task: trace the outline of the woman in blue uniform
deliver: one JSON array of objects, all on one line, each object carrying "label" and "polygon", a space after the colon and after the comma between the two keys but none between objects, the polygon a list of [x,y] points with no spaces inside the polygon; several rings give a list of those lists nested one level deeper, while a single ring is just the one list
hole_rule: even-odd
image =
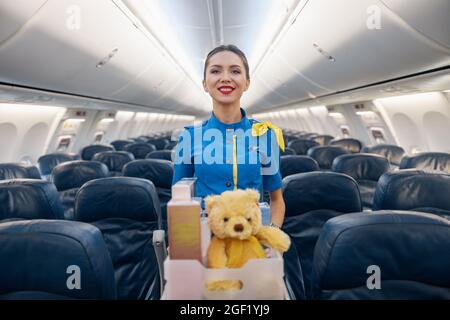
[{"label": "woman in blue uniform", "polygon": [[284,143],[281,130],[268,122],[260,123],[252,119],[247,118],[245,111],[240,107],[240,99],[244,92],[249,88],[250,82],[248,62],[243,52],[233,45],[223,45],[214,49],[208,54],[205,62],[203,86],[205,91],[213,98],[213,112],[210,118],[199,125],[187,127],[181,134],[176,151],[176,158],[174,162],[174,171],[173,184],[185,177],[197,177],[196,195],[203,198],[212,194],[219,194],[227,190],[231,190],[251,188],[269,192],[270,200],[271,226],[280,227],[283,223],[285,211],[285,206],[281,190],[281,176],[279,170],[279,148],[284,149]]}]

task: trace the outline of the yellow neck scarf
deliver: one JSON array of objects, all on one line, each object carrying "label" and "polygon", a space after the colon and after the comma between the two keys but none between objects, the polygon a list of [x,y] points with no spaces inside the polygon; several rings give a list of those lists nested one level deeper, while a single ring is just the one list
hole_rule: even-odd
[{"label": "yellow neck scarf", "polygon": [[273,130],[276,136],[276,139],[279,146],[282,151],[284,151],[285,147],[282,131],[280,128],[274,125],[270,122],[269,121],[265,121],[265,122],[258,123],[254,123],[252,126],[252,136],[260,136],[266,133],[269,128]]}]

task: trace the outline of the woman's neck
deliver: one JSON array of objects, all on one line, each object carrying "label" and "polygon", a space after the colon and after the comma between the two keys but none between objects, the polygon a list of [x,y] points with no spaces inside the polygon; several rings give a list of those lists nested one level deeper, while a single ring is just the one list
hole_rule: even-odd
[{"label": "woman's neck", "polygon": [[240,104],[238,103],[234,105],[224,105],[216,104],[214,103],[213,107],[213,111],[215,116],[220,122],[228,124],[233,123],[239,122],[242,118],[242,116],[240,108]]}]

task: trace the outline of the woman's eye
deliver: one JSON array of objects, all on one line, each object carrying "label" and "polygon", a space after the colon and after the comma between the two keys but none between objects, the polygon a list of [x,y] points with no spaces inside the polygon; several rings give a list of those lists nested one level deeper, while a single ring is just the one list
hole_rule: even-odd
[{"label": "woman's eye", "polygon": [[227,218],[222,219],[225,221],[223,222],[228,222],[229,219]]},{"label": "woman's eye", "polygon": [[211,70],[210,73],[215,74],[219,73],[219,70]]},{"label": "woman's eye", "polygon": [[239,70],[233,70],[232,72],[235,74],[239,74],[242,72]]}]

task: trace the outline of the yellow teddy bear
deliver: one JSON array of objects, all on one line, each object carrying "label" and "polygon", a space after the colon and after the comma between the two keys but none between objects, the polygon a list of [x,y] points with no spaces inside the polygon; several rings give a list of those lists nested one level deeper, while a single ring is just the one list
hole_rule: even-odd
[{"label": "yellow teddy bear", "polygon": [[[287,251],[290,245],[290,240],[289,236],[279,229],[274,227],[264,226],[261,223],[261,211],[258,204],[259,196],[258,191],[251,189],[246,190],[226,191],[219,195],[205,197],[205,203],[208,214],[208,222],[210,229],[214,235],[209,246],[207,255],[209,268],[241,268],[249,259],[260,259],[266,257],[265,252],[262,245],[270,247],[281,252]],[[242,285],[240,281],[228,280],[222,281],[211,281],[206,284],[207,289],[216,291],[240,289]]]}]

